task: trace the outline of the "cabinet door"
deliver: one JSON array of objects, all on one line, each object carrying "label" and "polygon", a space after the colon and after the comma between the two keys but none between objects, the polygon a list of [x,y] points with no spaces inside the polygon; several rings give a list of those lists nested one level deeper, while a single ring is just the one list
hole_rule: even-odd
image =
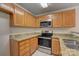
[{"label": "cabinet door", "polygon": [[55,55],[61,55],[60,48],[60,43],[58,38],[53,38],[52,41],[52,54]]},{"label": "cabinet door", "polygon": [[32,17],[28,12],[28,27],[32,27]]},{"label": "cabinet door", "polygon": [[20,41],[19,44],[19,55],[21,56],[25,56],[26,54],[26,56],[30,55],[30,41],[31,40],[27,39],[23,41]]},{"label": "cabinet door", "polygon": [[15,7],[14,20],[13,18],[14,22],[14,25],[17,26],[24,26],[24,10],[16,6]]},{"label": "cabinet door", "polygon": [[36,27],[40,27],[40,19],[39,21],[38,17],[36,17]]},{"label": "cabinet door", "polygon": [[62,12],[58,13],[56,13],[52,15],[52,18],[53,22],[52,23],[54,28],[62,27],[63,23],[62,25],[63,18],[62,17]]},{"label": "cabinet door", "polygon": [[64,11],[63,14],[63,27],[74,27],[75,25],[75,10],[67,10],[69,11]]},{"label": "cabinet door", "polygon": [[1,10],[8,13],[14,13],[14,5],[11,3],[1,3],[0,6],[0,10]]},{"label": "cabinet door", "polygon": [[29,14],[28,16],[29,18],[29,27],[35,27],[35,17],[34,16]]},{"label": "cabinet door", "polygon": [[38,47],[38,37],[33,38],[35,39],[35,45],[34,43],[35,47],[35,51]]},{"label": "cabinet door", "polygon": [[31,15],[31,27],[35,27],[35,17]]},{"label": "cabinet door", "polygon": [[27,12],[25,12],[25,26],[28,27],[29,27],[29,23],[30,25],[29,20],[29,16]]},{"label": "cabinet door", "polygon": [[47,18],[46,14],[45,16],[38,16],[38,19],[41,21],[43,21],[47,19]]},{"label": "cabinet door", "polygon": [[36,19],[33,15],[33,27],[36,27]]},{"label": "cabinet door", "polygon": [[30,39],[30,43],[31,49],[31,54],[35,52],[38,47],[38,41],[37,37],[33,37],[35,38]]}]

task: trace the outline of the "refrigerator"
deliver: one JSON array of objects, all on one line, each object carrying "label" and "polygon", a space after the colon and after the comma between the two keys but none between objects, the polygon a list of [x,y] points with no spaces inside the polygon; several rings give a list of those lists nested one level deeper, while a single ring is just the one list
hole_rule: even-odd
[{"label": "refrigerator", "polygon": [[10,45],[8,44],[10,44],[9,40],[10,28],[9,24],[10,18],[11,17],[7,14],[0,11],[0,56],[9,56],[10,54]]}]

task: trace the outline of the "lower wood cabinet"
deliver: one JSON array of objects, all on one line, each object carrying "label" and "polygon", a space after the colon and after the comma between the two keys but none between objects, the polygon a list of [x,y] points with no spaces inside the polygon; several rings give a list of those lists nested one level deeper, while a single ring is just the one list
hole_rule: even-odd
[{"label": "lower wood cabinet", "polygon": [[36,37],[32,39],[30,39],[30,43],[31,53],[32,55],[38,47],[38,39]]},{"label": "lower wood cabinet", "polygon": [[52,41],[52,55],[60,56],[61,54],[60,43],[59,38],[53,38]]},{"label": "lower wood cabinet", "polygon": [[38,47],[38,38],[36,37],[32,37],[34,38],[30,38],[22,41],[19,41],[11,39],[10,42],[10,51],[11,53],[10,52],[11,56],[29,56],[33,54],[36,50]]}]

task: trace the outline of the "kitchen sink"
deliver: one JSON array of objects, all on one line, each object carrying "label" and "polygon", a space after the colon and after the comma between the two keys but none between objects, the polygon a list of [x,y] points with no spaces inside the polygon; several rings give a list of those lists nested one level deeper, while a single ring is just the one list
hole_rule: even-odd
[{"label": "kitchen sink", "polygon": [[76,48],[76,41],[74,40],[67,39],[63,39],[65,46],[69,48],[74,49]]},{"label": "kitchen sink", "polygon": [[70,39],[63,39],[64,43],[65,46],[71,49],[74,49],[79,50],[79,41],[74,40]]},{"label": "kitchen sink", "polygon": [[76,47],[77,45],[76,49],[79,50],[79,41],[76,41]]}]

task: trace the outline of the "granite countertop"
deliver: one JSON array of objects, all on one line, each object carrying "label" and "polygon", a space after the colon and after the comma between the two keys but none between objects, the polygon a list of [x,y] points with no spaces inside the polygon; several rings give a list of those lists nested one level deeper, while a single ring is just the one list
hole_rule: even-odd
[{"label": "granite countertop", "polygon": [[60,44],[62,56],[79,56],[79,50],[73,49],[66,47],[63,40],[65,39],[69,39],[79,41],[79,37],[77,36],[75,36],[71,34],[53,34],[52,38],[59,38],[60,40]]},{"label": "granite countertop", "polygon": [[[69,39],[79,41],[79,37],[77,36],[75,36],[71,34],[61,34],[53,33],[52,39],[53,38],[59,38],[60,40],[60,44],[62,56],[79,56],[79,50],[73,49],[69,49],[71,48],[66,47],[63,40],[65,39]],[[10,35],[10,39],[14,39],[15,40],[20,41],[31,38],[37,36],[41,35],[39,34],[41,33],[21,33],[17,34],[12,34]]]},{"label": "granite countertop", "polygon": [[37,36],[41,35],[39,34],[41,33],[21,33],[23,34],[20,33],[18,34],[12,34],[10,35],[10,39],[14,39],[15,40],[20,41],[31,38]]}]

